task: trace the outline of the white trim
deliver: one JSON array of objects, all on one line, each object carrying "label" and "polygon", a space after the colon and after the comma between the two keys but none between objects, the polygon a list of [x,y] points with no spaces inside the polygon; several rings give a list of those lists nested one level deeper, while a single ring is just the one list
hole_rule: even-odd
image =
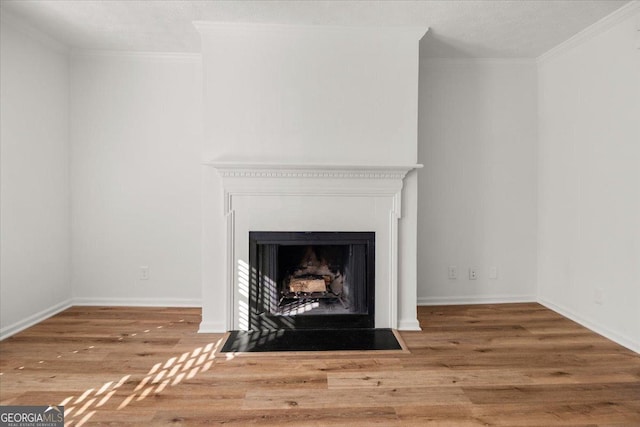
[{"label": "white trim", "polygon": [[71,307],[73,301],[69,299],[64,301],[30,316],[13,324],[0,329],[0,341],[37,324]]},{"label": "white trim", "polygon": [[[276,195],[280,197],[289,196],[299,196],[315,198],[320,196],[337,198],[344,197],[352,198],[357,197],[386,197],[392,199],[391,207],[388,212],[387,233],[390,243],[386,257],[388,264],[388,293],[386,299],[389,303],[388,325],[383,327],[397,328],[398,258],[398,222],[401,217],[401,200],[402,178],[395,178],[397,188],[370,186],[366,188],[356,188],[345,185],[343,180],[341,191],[321,186],[317,186],[319,182],[314,182],[315,186],[296,190],[279,191],[267,181],[268,190],[260,191],[253,189],[244,190],[234,185],[224,185],[224,214],[227,219],[227,245],[226,257],[227,263],[228,303],[227,309],[229,325],[225,330],[237,329],[239,326],[238,321],[237,300],[238,278],[236,274],[237,253],[236,246],[237,235],[245,235],[246,233],[237,233],[236,220],[236,212],[234,208],[234,198],[245,196],[263,197]],[[238,177],[227,178],[226,184],[230,180],[237,180]],[[255,179],[255,175],[241,178]],[[377,276],[376,283],[383,277]],[[391,183],[388,177],[386,183]]]},{"label": "white trim", "polygon": [[178,298],[113,298],[109,297],[103,298],[77,297],[73,299],[73,306],[120,306],[143,307],[201,307],[202,303],[201,299]]},{"label": "white trim", "polygon": [[73,57],[104,57],[127,58],[170,60],[202,61],[202,54],[198,52],[164,52],[160,51],[156,52],[152,51],[126,51],[108,50],[88,49],[74,48],[70,50],[70,55]]},{"label": "white trim", "polygon": [[171,298],[96,298],[80,297],[78,298],[69,299],[28,317],[13,324],[0,329],[0,341],[37,324],[69,308],[76,306],[118,306],[141,307],[193,307],[200,308],[202,305],[201,299]]},{"label": "white trim", "polygon": [[485,296],[466,296],[444,297],[418,297],[417,302],[419,306],[456,305],[466,305],[489,304],[518,303],[526,303],[537,302],[535,295],[487,295]]},{"label": "white trim", "polygon": [[[537,299],[532,296],[485,296],[481,297],[418,297],[418,306],[482,304],[493,304],[527,302],[536,302],[576,322],[592,331],[633,351],[640,354],[640,342],[615,332],[604,326],[586,319],[566,307],[560,306],[543,299]],[[33,315],[25,319],[0,329],[0,341],[39,323],[73,306],[120,306],[143,307],[201,307],[201,299],[184,299],[118,298],[75,298],[67,300]],[[226,325],[218,322],[201,322],[198,333],[222,333],[227,331]],[[421,330],[418,320],[403,320],[398,321],[398,330],[417,331]]]},{"label": "white trim", "polygon": [[54,38],[48,34],[38,29],[28,22],[12,13],[2,8],[2,12],[0,15],[0,21],[3,25],[7,25],[27,36],[62,54],[69,54],[70,48],[64,43]]},{"label": "white trim", "polygon": [[[286,164],[264,163],[246,163],[210,161],[203,164],[215,168],[222,179],[223,200],[222,209],[227,222],[226,239],[226,275],[228,296],[227,309],[229,323],[226,330],[239,329],[238,292],[239,287],[236,266],[241,258],[247,255],[238,253],[238,238],[244,238],[247,232],[249,218],[255,221],[262,213],[254,212],[252,217],[246,207],[239,213],[236,206],[236,199],[249,197],[278,198],[284,203],[294,198],[307,197],[315,200],[321,196],[327,198],[362,198],[370,201],[385,200],[390,210],[386,212],[381,209],[374,214],[376,218],[369,218],[369,231],[381,232],[381,241],[387,241],[388,247],[384,248],[376,244],[376,262],[385,273],[376,275],[376,292],[382,292],[376,311],[376,326],[396,328],[398,323],[398,222],[401,217],[403,179],[410,170],[423,167],[419,164],[405,165]],[[273,224],[271,230],[282,229],[282,225],[272,219],[261,219]],[[325,223],[316,228],[310,228],[319,231],[327,231],[329,226]],[[405,323],[404,328],[415,330],[415,322]],[[214,301],[203,301],[205,313]],[[338,224],[329,228],[334,231],[345,230]],[[207,330],[211,328],[205,325],[200,329]],[[239,214],[242,221],[238,225]],[[383,220],[387,225],[382,227]]]},{"label": "white trim", "polygon": [[288,164],[266,163],[246,163],[215,161],[204,161],[204,165],[214,167],[222,177],[259,178],[312,178],[367,179],[403,179],[410,170],[422,168],[423,164],[399,165],[358,165],[336,164]]},{"label": "white trim", "polygon": [[[236,278],[235,259],[235,244],[236,240],[235,227],[235,211],[231,209],[232,203],[232,194],[225,194],[226,240],[226,251],[225,253],[226,259],[227,301],[227,305],[226,309],[227,315],[227,324],[221,327],[226,331],[235,328],[235,319],[236,313],[235,309],[237,302],[237,297],[235,289]],[[212,324],[219,325],[214,322],[204,322],[199,329],[204,330],[208,328],[213,328]]]},{"label": "white trim", "polygon": [[398,320],[398,327],[397,329],[401,331],[421,331],[420,322],[416,319],[402,319]]},{"label": "white trim", "polygon": [[636,21],[636,48],[639,49],[640,49],[640,14],[638,14]]},{"label": "white trim", "polygon": [[436,57],[427,57],[420,57],[420,66],[433,66],[456,65],[531,65],[535,65],[537,61],[533,58],[513,57],[515,58],[482,58],[476,57],[458,58]]},{"label": "white trim", "polygon": [[398,239],[399,241],[399,230],[398,223],[401,218],[401,196],[402,186],[399,191],[393,195],[393,201],[391,210],[389,211],[388,228],[388,232],[390,244],[388,248],[389,271],[388,278],[389,283],[387,300],[389,301],[389,326],[393,329],[398,329],[398,286],[399,264],[398,260],[399,248]]},{"label": "white trim", "polygon": [[596,322],[586,319],[565,306],[558,305],[544,299],[538,298],[539,303],[550,309],[600,335],[635,352],[640,354],[640,341],[635,340],[631,337],[620,334]]},{"label": "white trim", "polygon": [[565,41],[539,56],[537,59],[538,65],[553,59],[577,46],[586,42],[604,32],[620,22],[636,13],[640,12],[640,1],[634,0],[625,5],[608,15],[581,31]]},{"label": "white trim", "polygon": [[218,322],[204,322],[204,321],[200,323],[198,333],[224,333],[228,332],[225,324]]},{"label": "white trim", "polygon": [[334,25],[294,24],[267,23],[253,22],[231,22],[209,21],[193,21],[192,23],[198,32],[214,31],[219,32],[238,31],[247,32],[251,31],[273,33],[286,33],[294,31],[319,32],[323,33],[332,32],[336,33],[355,32],[385,32],[409,35],[419,41],[429,31],[429,27],[425,26],[356,26]]}]

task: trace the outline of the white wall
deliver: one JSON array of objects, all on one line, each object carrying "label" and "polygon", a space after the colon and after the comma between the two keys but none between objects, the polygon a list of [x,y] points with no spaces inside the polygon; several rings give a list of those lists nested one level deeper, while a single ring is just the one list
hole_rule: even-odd
[{"label": "white wall", "polygon": [[[72,280],[75,300],[77,304],[200,305],[201,209],[200,201],[202,120],[201,115],[201,59],[191,55],[132,54],[74,54],[71,64],[71,104],[72,260]],[[140,266],[149,266],[150,280],[140,280]]]},{"label": "white wall", "polygon": [[0,217],[0,337],[7,336],[66,307],[70,303],[71,291],[69,275],[69,181],[68,143],[69,135],[68,96],[69,89],[67,52],[63,47],[50,40],[8,20],[3,15],[0,42],[0,138],[1,144]]},{"label": "white wall", "polygon": [[417,154],[416,145],[418,41],[427,28],[376,28],[242,24],[203,24],[199,26],[203,37],[203,53],[205,73],[205,159],[285,162],[367,164],[415,164]]},{"label": "white wall", "polygon": [[540,127],[539,165],[539,299],[550,307],[635,350],[640,352],[640,51],[637,44],[640,9],[636,3],[635,12],[618,24],[569,47],[549,54],[541,59],[539,70],[539,105]]},{"label": "white wall", "polygon": [[[536,190],[537,89],[535,61],[521,60],[462,60],[429,59],[421,61],[420,82],[419,161],[426,166],[419,172],[418,243],[418,304],[443,304],[524,301],[534,301],[536,293]],[[448,279],[448,266],[457,266],[459,277],[455,280]],[[469,280],[468,269],[472,266],[478,267],[479,279]],[[487,278],[491,266],[498,268],[498,279]]]}]

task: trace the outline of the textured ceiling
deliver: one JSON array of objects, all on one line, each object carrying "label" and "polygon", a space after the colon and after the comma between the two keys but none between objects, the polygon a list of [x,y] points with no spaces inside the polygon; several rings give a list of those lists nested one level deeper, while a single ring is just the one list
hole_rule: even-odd
[{"label": "textured ceiling", "polygon": [[182,52],[199,52],[201,41],[191,21],[249,22],[327,25],[391,25],[429,26],[431,30],[421,43],[421,57],[535,58],[627,3],[627,0],[595,0],[490,1],[195,1],[77,0],[1,0],[1,13],[12,15],[71,47],[83,49]]}]

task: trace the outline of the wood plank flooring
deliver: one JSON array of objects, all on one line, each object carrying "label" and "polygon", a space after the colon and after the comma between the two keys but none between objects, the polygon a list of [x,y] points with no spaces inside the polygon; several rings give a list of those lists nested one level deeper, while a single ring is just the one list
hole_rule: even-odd
[{"label": "wood plank flooring", "polygon": [[200,319],[200,309],[170,308],[74,307],[0,343],[0,405],[65,405],[66,425],[160,425],[385,426],[576,426],[613,425],[640,426],[640,356],[535,303],[467,306],[419,307],[419,318],[423,332],[401,332],[410,354],[357,353],[260,356],[218,354],[223,334],[196,334]]}]

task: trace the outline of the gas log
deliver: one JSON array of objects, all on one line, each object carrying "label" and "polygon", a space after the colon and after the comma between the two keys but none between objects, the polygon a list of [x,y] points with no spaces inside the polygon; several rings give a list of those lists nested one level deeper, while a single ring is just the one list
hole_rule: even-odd
[{"label": "gas log", "polygon": [[325,292],[327,291],[326,283],[324,279],[323,279],[292,278],[289,283],[289,288],[291,292],[300,293]]}]

